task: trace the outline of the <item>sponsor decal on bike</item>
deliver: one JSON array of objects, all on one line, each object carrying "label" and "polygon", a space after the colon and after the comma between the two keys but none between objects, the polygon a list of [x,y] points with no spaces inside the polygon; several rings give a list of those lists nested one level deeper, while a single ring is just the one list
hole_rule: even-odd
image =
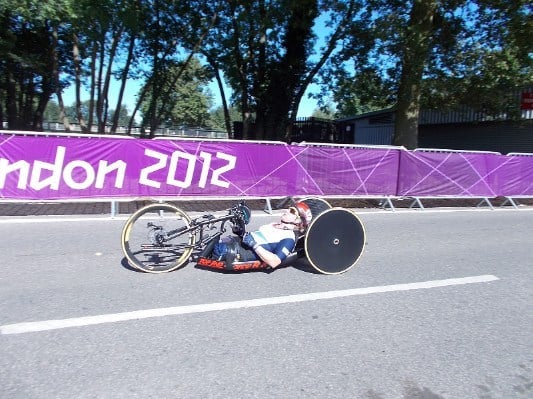
[{"label": "sponsor decal on bike", "polygon": [[211,259],[200,257],[196,265],[212,268],[219,269],[225,269],[225,262],[213,259]]},{"label": "sponsor decal on bike", "polygon": [[233,263],[232,265],[232,269],[236,271],[240,271],[253,270],[262,269],[266,267],[266,264],[260,261],[253,261],[249,262],[243,262]]}]

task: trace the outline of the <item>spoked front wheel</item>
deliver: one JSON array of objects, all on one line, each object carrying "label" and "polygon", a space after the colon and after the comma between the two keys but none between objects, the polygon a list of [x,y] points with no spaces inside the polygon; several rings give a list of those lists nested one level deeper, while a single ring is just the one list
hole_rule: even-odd
[{"label": "spoked front wheel", "polygon": [[191,225],[191,218],[182,210],[172,205],[163,203],[156,203],[145,206],[133,213],[127,221],[123,229],[121,238],[122,250],[130,265],[139,270],[151,273],[161,273],[173,271],[188,262],[197,238],[189,229]]}]

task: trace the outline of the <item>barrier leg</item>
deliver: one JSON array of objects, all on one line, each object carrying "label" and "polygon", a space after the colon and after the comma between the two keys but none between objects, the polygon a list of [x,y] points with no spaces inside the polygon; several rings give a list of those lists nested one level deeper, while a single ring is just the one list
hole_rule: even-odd
[{"label": "barrier leg", "polygon": [[415,205],[415,204],[419,206],[421,209],[425,209],[420,199],[421,198],[415,197],[409,208],[413,208]]},{"label": "barrier leg", "polygon": [[395,209],[395,208],[390,197],[385,197],[387,198],[382,199],[379,204],[383,209],[386,209],[388,206],[394,213]]},{"label": "barrier leg", "polygon": [[518,204],[512,199],[514,198],[509,197],[505,197],[505,201],[500,205],[502,207],[508,203],[509,203],[516,209],[518,209]]},{"label": "barrier leg", "polygon": [[113,218],[117,215],[119,210],[118,207],[119,207],[118,202],[115,201],[111,201],[111,218]]},{"label": "barrier leg", "polygon": [[264,210],[266,213],[271,214],[272,214],[272,208],[270,198],[266,198],[266,204]]},{"label": "barrier leg", "polygon": [[483,203],[486,203],[489,207],[489,208],[493,210],[494,208],[492,204],[491,203],[488,198],[484,198],[477,204],[477,208],[478,207],[482,206]]}]

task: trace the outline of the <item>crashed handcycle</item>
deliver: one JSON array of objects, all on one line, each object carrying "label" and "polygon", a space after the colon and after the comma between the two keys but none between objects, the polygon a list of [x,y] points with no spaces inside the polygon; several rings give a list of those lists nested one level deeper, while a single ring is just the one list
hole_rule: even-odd
[{"label": "crashed handcycle", "polygon": [[[129,217],[123,228],[121,238],[122,249],[128,262],[133,268],[150,273],[163,273],[176,270],[192,262],[202,268],[237,271],[257,270],[267,268],[266,264],[259,260],[241,262],[237,261],[228,264],[225,260],[214,257],[212,253],[215,245],[224,235],[243,236],[253,214],[243,199],[221,215],[208,213],[193,217],[183,210],[169,203],[153,203],[139,209]],[[364,249],[366,237],[364,225],[355,213],[345,208],[333,207],[325,200],[315,197],[299,199],[311,209],[312,218],[305,231],[299,234],[294,251],[282,262],[283,266],[290,264],[301,258],[306,258],[313,269],[322,274],[338,274],[346,272],[357,263]],[[288,202],[296,202],[291,197]]]}]

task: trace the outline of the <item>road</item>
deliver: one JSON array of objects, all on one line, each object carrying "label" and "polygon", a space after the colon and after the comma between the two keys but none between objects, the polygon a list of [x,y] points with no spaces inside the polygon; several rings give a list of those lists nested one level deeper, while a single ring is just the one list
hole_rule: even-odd
[{"label": "road", "polygon": [[[304,262],[269,273],[226,274],[198,269],[191,265],[172,273],[157,275],[136,272],[125,266],[119,242],[123,219],[95,218],[0,218],[1,255],[0,294],[0,398],[115,398],[362,398],[367,399],[416,398],[533,398],[532,236],[533,212],[529,209],[482,210],[473,209],[462,211],[366,211],[359,213],[367,231],[367,246],[357,266],[343,275],[328,276],[312,273]],[[274,217],[260,212],[254,213],[252,226],[269,221]]]}]

